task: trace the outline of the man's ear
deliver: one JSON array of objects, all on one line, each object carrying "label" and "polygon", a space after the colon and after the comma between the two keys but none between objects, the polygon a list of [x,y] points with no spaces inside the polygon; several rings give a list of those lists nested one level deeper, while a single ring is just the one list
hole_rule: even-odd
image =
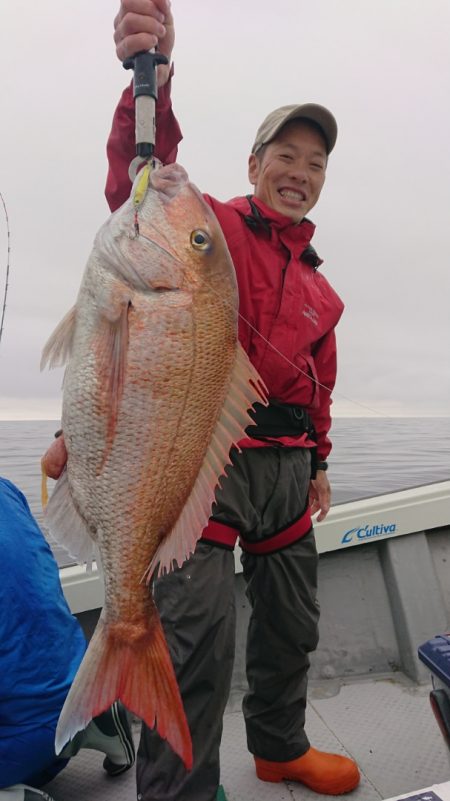
[{"label": "man's ear", "polygon": [[249,181],[254,187],[256,184],[259,173],[260,163],[256,155],[252,153],[249,157],[248,164],[248,175]]}]

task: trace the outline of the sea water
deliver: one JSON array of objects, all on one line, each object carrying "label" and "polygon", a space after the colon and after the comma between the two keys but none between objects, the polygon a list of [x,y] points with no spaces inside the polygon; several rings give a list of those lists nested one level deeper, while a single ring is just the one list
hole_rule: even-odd
[{"label": "sea water", "polygon": [[[333,443],[333,449],[329,457],[329,477],[333,494],[333,503],[337,504],[431,483],[450,479],[450,417],[438,418],[429,417],[415,418],[375,418],[335,418],[330,436]],[[17,485],[26,496],[32,512],[42,526],[40,458],[51,442],[60,424],[58,420],[48,421],[0,421],[0,474]],[[57,556],[60,562],[62,557],[58,551]]]}]

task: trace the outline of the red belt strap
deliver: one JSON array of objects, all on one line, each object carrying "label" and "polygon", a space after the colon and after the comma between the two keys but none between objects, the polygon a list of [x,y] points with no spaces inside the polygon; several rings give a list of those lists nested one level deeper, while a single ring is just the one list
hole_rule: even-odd
[{"label": "red belt strap", "polygon": [[238,529],[233,528],[227,525],[210,519],[207,525],[203,530],[201,539],[210,541],[229,548],[234,549],[239,533]]},{"label": "red belt strap", "polygon": [[269,554],[282,549],[288,546],[301,538],[311,529],[312,525],[311,517],[309,507],[305,512],[296,522],[269,538],[255,542],[250,542],[240,537],[237,529],[213,520],[209,521],[207,526],[203,530],[201,539],[216,543],[219,545],[233,549],[238,537],[241,548],[245,551],[254,554]]},{"label": "red belt strap", "polygon": [[311,516],[309,506],[303,515],[296,522],[269,538],[255,542],[251,542],[241,539],[239,540],[242,550],[256,555],[269,554],[282,549],[297,541],[309,532],[312,526]]}]

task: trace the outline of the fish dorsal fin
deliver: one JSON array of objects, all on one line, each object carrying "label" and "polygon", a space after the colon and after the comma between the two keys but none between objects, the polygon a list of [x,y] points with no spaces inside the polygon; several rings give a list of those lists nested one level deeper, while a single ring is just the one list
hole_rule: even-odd
[{"label": "fish dorsal fin", "polygon": [[76,306],[73,306],[56,327],[44,347],[41,359],[40,368],[42,370],[48,365],[50,369],[63,366],[66,364],[71,354],[76,321]]},{"label": "fish dorsal fin", "polygon": [[235,363],[232,373],[229,390],[226,397],[202,465],[190,495],[175,525],[169,535],[162,541],[149,567],[148,576],[153,574],[155,567],[159,564],[158,576],[173,569],[175,561],[179,566],[192,554],[205,526],[211,514],[211,509],[219,476],[224,473],[225,466],[230,463],[229,449],[245,436],[245,427],[253,423],[248,412],[255,402],[266,403],[266,389],[259,375],[250,362],[242,346],[238,345]]}]

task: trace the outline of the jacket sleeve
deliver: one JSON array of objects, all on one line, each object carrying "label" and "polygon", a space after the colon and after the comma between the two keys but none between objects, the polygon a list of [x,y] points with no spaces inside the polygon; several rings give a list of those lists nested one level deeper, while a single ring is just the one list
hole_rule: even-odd
[{"label": "jacket sleeve", "polygon": [[[135,119],[134,102],[132,84],[124,90],[114,115],[111,130],[107,144],[108,171],[105,192],[106,198],[111,211],[115,210],[128,199],[131,189],[131,184],[128,174],[128,168],[135,155]],[[176,160],[178,143],[182,140],[181,130],[172,109],[171,96],[171,76],[168,82],[159,89],[156,107],[156,131],[155,156],[164,164],[172,163]]]},{"label": "jacket sleeve", "polygon": [[337,364],[335,332],[333,328],[319,340],[315,347],[313,352],[318,380],[320,382],[319,391],[319,404],[314,408],[307,409],[314,423],[317,436],[317,456],[319,460],[325,460],[331,451],[332,445],[328,435],[331,425],[331,416],[330,409],[332,401],[331,395],[336,379]]}]

